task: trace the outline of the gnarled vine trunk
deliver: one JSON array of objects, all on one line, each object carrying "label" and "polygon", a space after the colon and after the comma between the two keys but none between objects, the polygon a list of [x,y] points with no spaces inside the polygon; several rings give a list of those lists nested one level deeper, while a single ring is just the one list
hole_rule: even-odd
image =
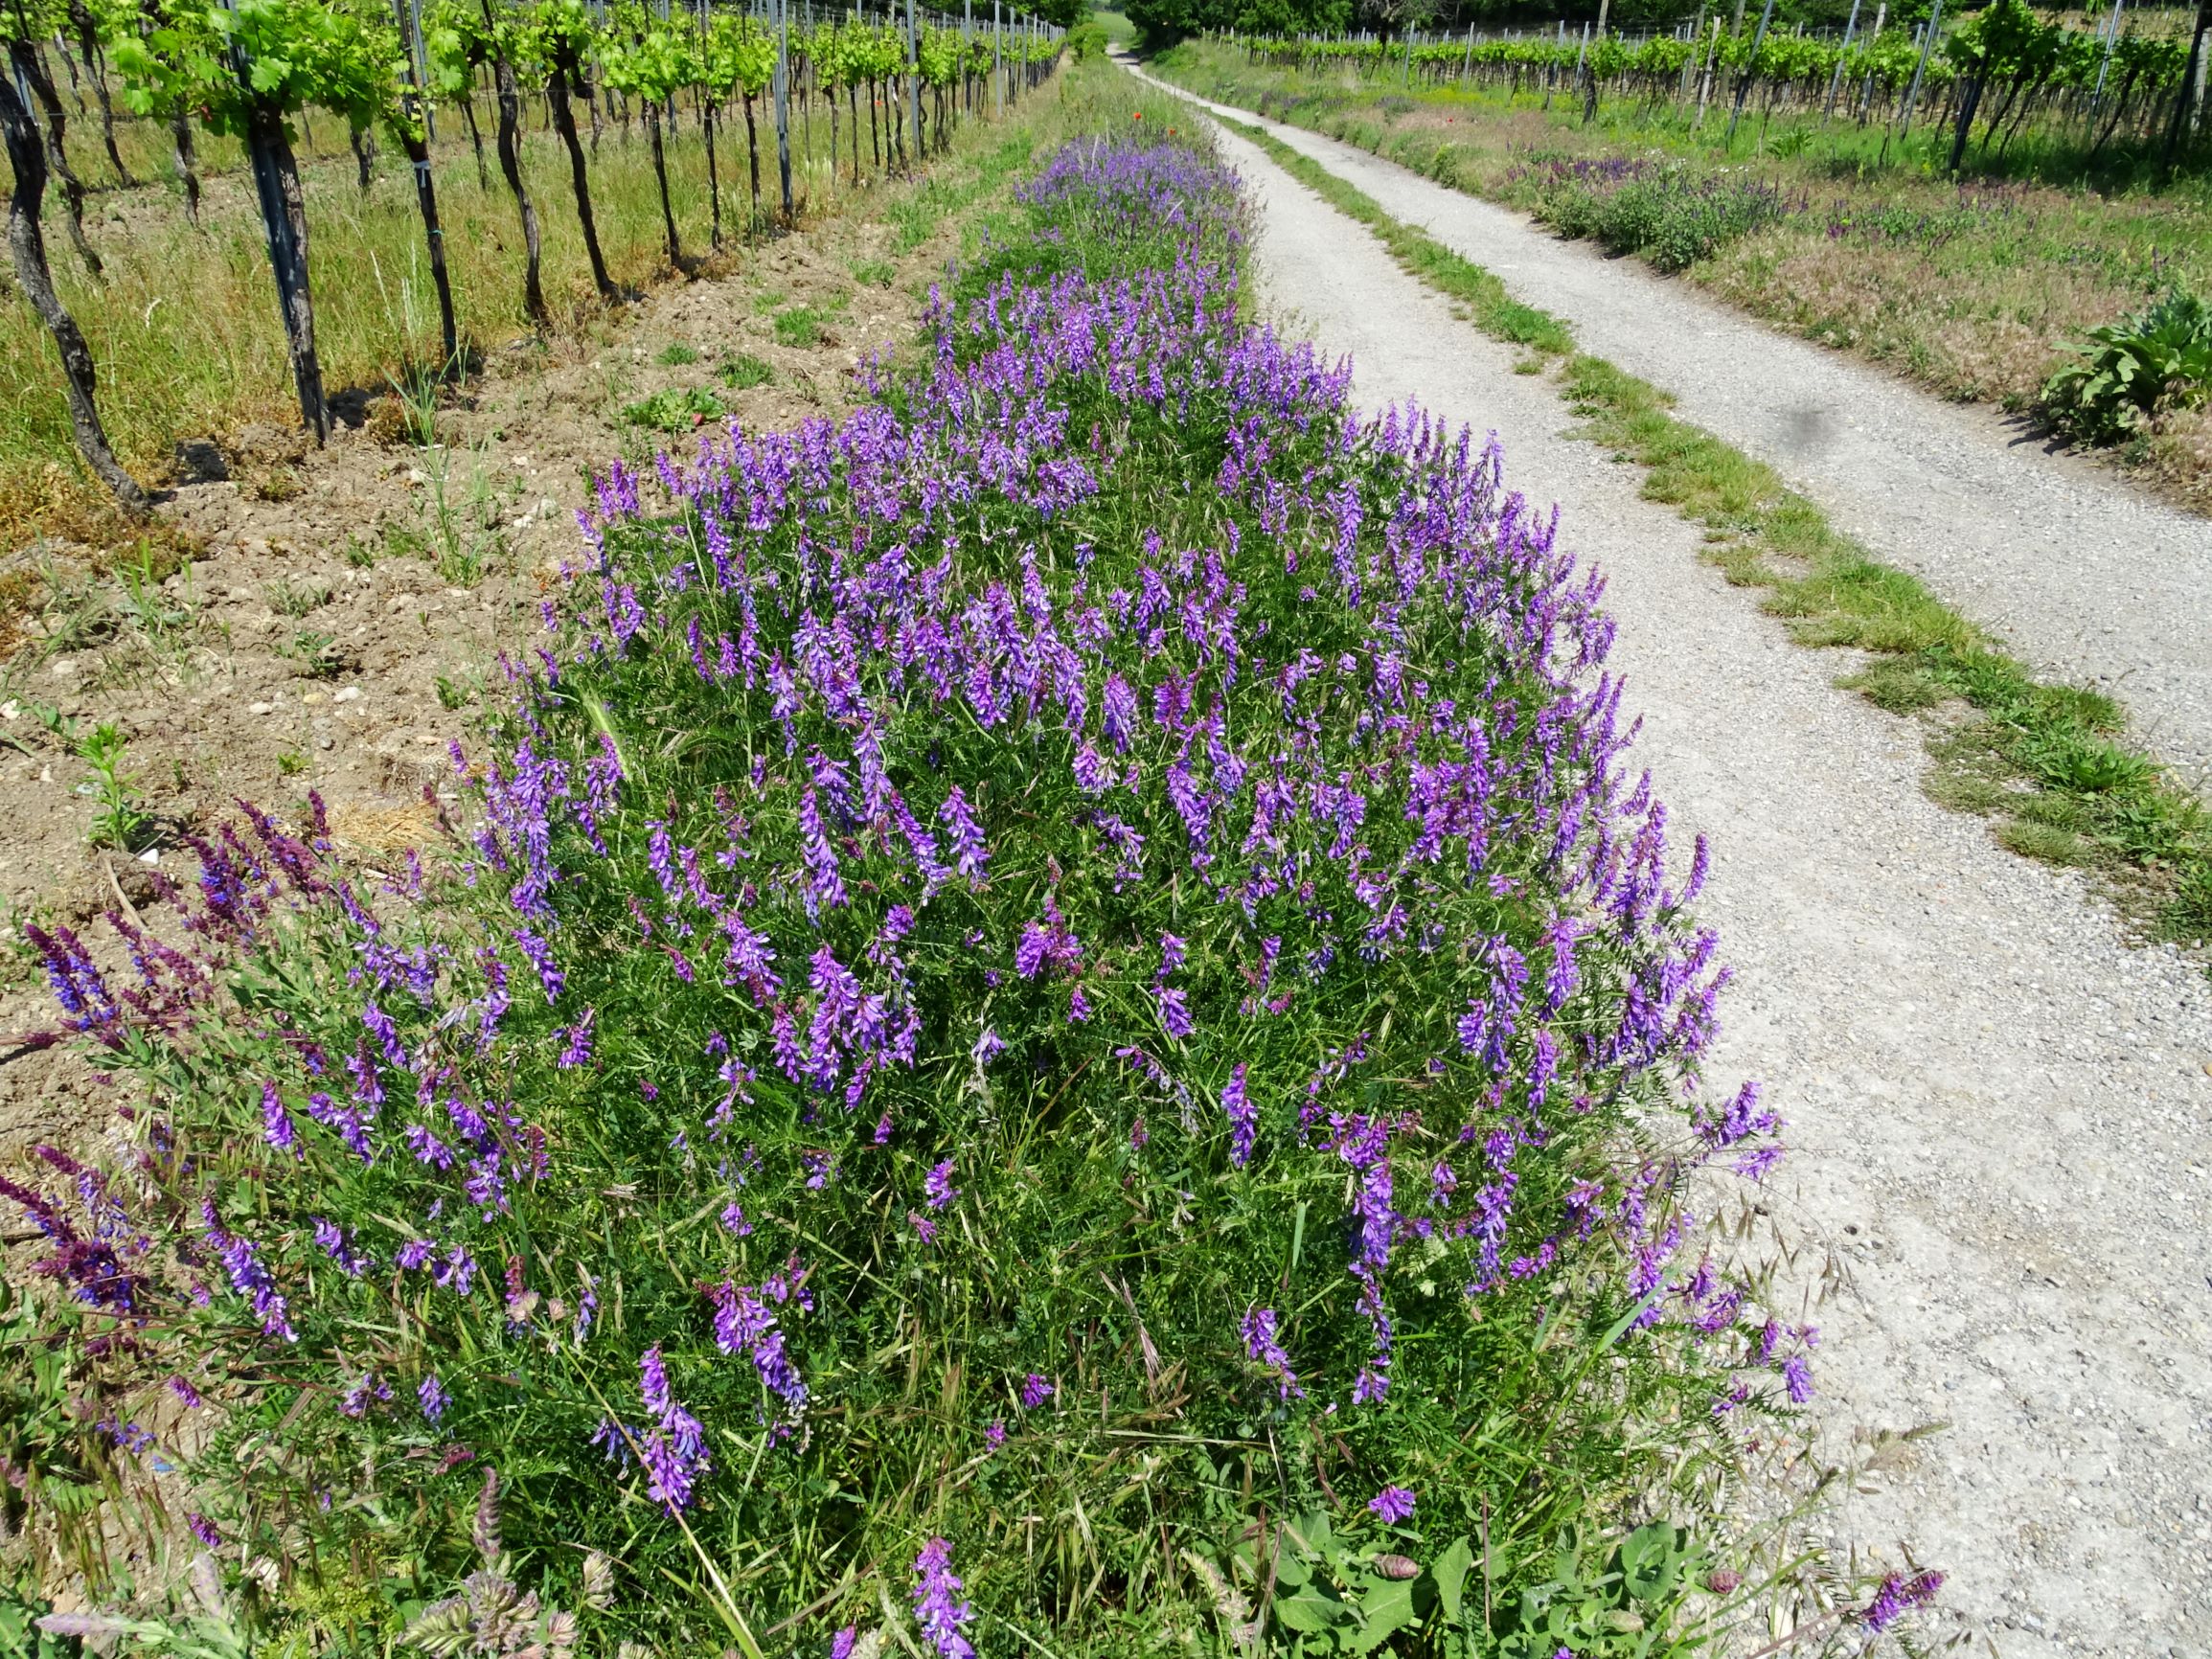
[{"label": "gnarled vine trunk", "polygon": [[85,65],[85,72],[92,81],[101,118],[105,151],[122,186],[126,189],[134,187],[135,181],[121,158],[116,140],[112,102],[105,80],[96,21],[83,0],[69,0],[69,15]]},{"label": "gnarled vine trunk", "polygon": [[710,187],[711,221],[710,244],[718,251],[722,241],[722,231],[718,159],[715,139],[715,115],[717,104],[712,98],[703,102],[699,112]]},{"label": "gnarled vine trunk", "polygon": [[479,125],[474,112],[472,91],[464,94],[461,102],[466,125],[470,135],[480,189],[489,193],[489,175]]},{"label": "gnarled vine trunk", "polygon": [[142,512],[148,505],[147,493],[114,457],[95,404],[95,363],[79,327],[54,289],[38,216],[48,178],[42,134],[11,80],[0,76],[0,121],[13,174],[9,215],[9,241],[18,282],[55,341],[63,366],[66,398],[76,442],[88,466],[125,507]]},{"label": "gnarled vine trunk", "polygon": [[196,148],[189,118],[185,112],[180,110],[171,115],[170,123],[176,166],[183,193],[185,212],[189,223],[196,229],[200,223],[201,184],[197,167]]},{"label": "gnarled vine trunk", "polygon": [[673,97],[662,100],[644,100],[644,116],[663,213],[667,253],[672,266],[680,271],[683,264],[676,225],[673,216],[666,168],[661,121],[664,105],[673,112]]},{"label": "gnarled vine trunk", "polygon": [[543,325],[549,317],[541,287],[541,242],[537,216],[522,173],[519,154],[520,97],[512,62],[500,56],[492,63],[499,116],[497,148],[502,172],[517,203],[524,237],[526,259],[524,292],[526,313],[534,324]]},{"label": "gnarled vine trunk", "polygon": [[757,225],[761,216],[761,174],[757,132],[753,108],[753,93],[747,90],[743,94],[750,182],[752,222]]},{"label": "gnarled vine trunk", "polygon": [[329,435],[329,413],[317,352],[308,274],[308,230],[298,170],[282,110],[257,101],[248,106],[245,137],[272,264],[303,421],[319,445]]},{"label": "gnarled vine trunk", "polygon": [[557,60],[547,85],[552,122],[564,146],[569,160],[573,193],[597,291],[604,304],[617,304],[620,295],[611,281],[599,241],[588,182],[587,166],[573,110],[571,76],[576,76],[575,85],[582,85],[574,64]]},{"label": "gnarled vine trunk", "polygon": [[9,44],[11,65],[35,97],[46,118],[44,137],[52,174],[59,182],[72,246],[89,274],[97,281],[104,281],[104,266],[86,237],[83,226],[84,190],[64,150],[68,117],[43,59],[32,42],[12,39]]}]

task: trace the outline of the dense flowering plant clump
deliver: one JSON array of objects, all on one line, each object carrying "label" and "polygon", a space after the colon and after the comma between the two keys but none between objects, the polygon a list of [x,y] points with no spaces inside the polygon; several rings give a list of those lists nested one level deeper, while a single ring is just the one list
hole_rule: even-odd
[{"label": "dense flowering plant clump", "polygon": [[[1663,805],[1629,765],[1599,582],[1502,479],[1499,454],[1409,408],[1356,415],[1345,372],[1237,319],[1235,180],[1186,148],[1093,141],[1060,152],[1026,191],[1024,233],[989,250],[931,309],[924,356],[842,423],[702,437],[696,454],[603,479],[572,605],[511,676],[513,712],[452,761],[469,808],[447,858],[368,878],[264,818],[205,849],[196,955],[142,943],[142,988],[114,994],[70,934],[42,945],[71,1021],[150,1086],[129,1178],[82,1173],[75,1208],[23,1191],[57,1244],[51,1272],[198,1402],[201,1504],[227,1537],[328,1534],[367,1561],[388,1547],[464,1563],[476,1465],[500,1471],[510,1551],[563,1574],[571,1545],[602,1548],[629,1579],[613,1618],[679,1632],[705,1557],[770,1623],[810,1608],[828,1633],[903,1595],[939,1652],[968,1652],[978,1607],[1096,1620],[1189,1588],[1183,1552],[1224,1549],[1255,1510],[1307,1507],[1442,1540],[1484,1525],[1502,1599],[1571,1523],[1619,1516],[1745,1401],[1799,1388],[1808,1333],[1749,1319],[1744,1294],[1685,1249],[1684,1179],[1703,1166],[1764,1173],[1775,1123],[1752,1089],[1708,1097],[1697,1082],[1725,972],[1691,915],[1705,851],[1668,871]],[[219,1475],[247,1443],[262,1448],[250,1484]]]}]

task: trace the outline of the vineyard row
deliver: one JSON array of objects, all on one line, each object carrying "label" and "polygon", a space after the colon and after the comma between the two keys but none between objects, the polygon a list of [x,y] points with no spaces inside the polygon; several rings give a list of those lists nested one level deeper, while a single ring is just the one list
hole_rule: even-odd
[{"label": "vineyard row", "polygon": [[1752,100],[1766,115],[1784,111],[1886,121],[1907,130],[1924,105],[1956,129],[1950,168],[1960,167],[1976,121],[1984,125],[1983,144],[2007,145],[2029,122],[2062,125],[2083,135],[2093,156],[2116,139],[2167,145],[2167,166],[2200,116],[2207,6],[2185,40],[2137,32],[2124,13],[2124,0],[2094,29],[2041,18],[2021,0],[2001,0],[1947,30],[1941,0],[1927,22],[1912,29],[1889,26],[1889,0],[1875,0],[1872,26],[1861,31],[1865,0],[1857,0],[1839,39],[1772,30],[1773,0],[1767,0],[1755,24],[1747,24],[1741,4],[1732,25],[1703,12],[1678,32],[1631,41],[1607,32],[1602,11],[1595,31],[1485,34],[1471,26],[1464,36],[1225,36],[1255,63],[1311,71],[1348,71],[1373,80],[1395,77],[1405,86],[1469,84],[1552,96],[1571,87],[1593,113],[1601,92],[1696,108],[1700,119],[1716,93],[1733,98],[1737,119]]},{"label": "vineyard row", "polygon": [[[126,508],[143,511],[148,496],[114,456],[97,411],[95,365],[82,332],[57,294],[45,249],[40,210],[50,183],[57,186],[70,242],[89,278],[103,280],[103,263],[84,228],[85,189],[66,151],[67,111],[44,54],[49,44],[95,88],[107,155],[124,184],[132,183],[115,140],[114,78],[125,111],[168,127],[187,218],[197,224],[201,193],[195,127],[239,139],[249,160],[304,426],[321,443],[331,420],[315,343],[308,218],[293,137],[309,108],[329,111],[346,123],[366,179],[370,143],[381,132],[409,161],[442,323],[445,373],[463,360],[430,158],[442,110],[467,127],[481,171],[486,143],[476,102],[489,98],[498,168],[513,196],[525,246],[523,310],[544,325],[539,214],[520,164],[526,102],[539,101],[565,151],[582,236],[601,300],[620,301],[595,229],[590,168],[576,107],[588,111],[594,151],[604,110],[637,111],[650,144],[671,266],[690,269],[678,234],[664,147],[688,102],[706,148],[713,243],[721,243],[724,219],[716,127],[742,113],[753,226],[795,216],[791,126],[818,103],[828,106],[832,170],[899,171],[945,147],[959,119],[1005,107],[1040,82],[1062,51],[1065,31],[992,0],[987,17],[969,0],[958,17],[918,11],[914,0],[877,17],[766,0],[750,9],[531,0],[13,0],[1,24],[12,74],[0,78],[0,120],[13,174],[8,235],[16,276],[59,350],[74,437],[88,466]],[[776,208],[763,209],[763,150],[772,147]]]}]

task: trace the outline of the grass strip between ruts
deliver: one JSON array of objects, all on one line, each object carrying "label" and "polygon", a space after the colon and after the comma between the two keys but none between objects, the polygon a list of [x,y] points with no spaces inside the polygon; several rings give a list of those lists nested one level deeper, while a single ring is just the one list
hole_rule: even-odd
[{"label": "grass strip between ruts", "polygon": [[2212,936],[2212,830],[2201,800],[2124,738],[2125,715],[2116,700],[2096,691],[2044,683],[1909,574],[1880,562],[1765,464],[1670,413],[1672,395],[1577,347],[1565,322],[1513,298],[1497,276],[1392,216],[1363,192],[1261,127],[1215,115],[1330,204],[1369,228],[1404,269],[1459,304],[1483,332],[1534,353],[1532,368],[1558,365],[1558,389],[1588,424],[1579,434],[1647,469],[1643,492],[1706,528],[1709,556],[1731,583],[1768,589],[1765,604],[1804,646],[1857,648],[1874,660],[1837,682],[1895,715],[1915,714],[1962,699],[1973,716],[1927,728],[1933,768],[1923,787],[1946,807],[1994,818],[1999,842],[2022,855],[2092,869],[2108,878],[2123,907],[2152,937],[2199,943]]}]

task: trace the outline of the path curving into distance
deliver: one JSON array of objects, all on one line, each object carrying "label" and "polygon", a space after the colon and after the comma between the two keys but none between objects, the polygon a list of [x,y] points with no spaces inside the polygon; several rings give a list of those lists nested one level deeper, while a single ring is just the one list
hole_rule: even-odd
[{"label": "path curving into distance", "polygon": [[2139,739],[2201,793],[2212,794],[2212,522],[2161,504],[2083,459],[2054,457],[1984,409],[1944,403],[1878,368],[1780,332],[1638,262],[1560,239],[1518,213],[1444,187],[1356,147],[1236,108],[1204,105],[1264,128],[1365,192],[1388,212],[1496,275],[1515,298],[1566,321],[1582,348],[1676,395],[1676,413],[1771,466],[1883,561],[1910,571],[2046,678],[2099,687],[2127,705]]},{"label": "path curving into distance", "polygon": [[1808,1299],[1828,1284],[1813,1414],[1827,1449],[1840,1456],[1858,1432],[1950,1423],[1836,1503],[1827,1529],[1895,1568],[1911,1557],[1949,1575],[1942,1602],[1989,1636],[2004,1659],[2202,1655],[2212,1647],[2212,985],[2169,952],[2127,947],[2079,878],[2007,854],[1978,820],[1948,814],[1923,797],[1921,730],[1831,686],[1836,658],[1802,648],[1698,556],[1698,531],[1638,491],[1640,474],[1564,434],[1574,421],[1543,377],[1515,375],[1513,351],[1454,321],[1448,302],[1399,268],[1380,244],[1232,134],[1221,148],[1252,187],[1258,226],[1251,258],[1261,304],[1280,325],[1354,358],[1356,396],[1369,409],[1407,398],[1502,440],[1509,487],[1562,506],[1563,543],[1607,571],[1630,707],[1644,718],[1636,754],[1654,772],[1679,838],[1709,832],[1715,860],[1704,904],[1740,976],[1724,999],[1715,1080],[1756,1075],[1789,1121],[1790,1156],[1762,1197],[1796,1252],[1788,1281]]}]

